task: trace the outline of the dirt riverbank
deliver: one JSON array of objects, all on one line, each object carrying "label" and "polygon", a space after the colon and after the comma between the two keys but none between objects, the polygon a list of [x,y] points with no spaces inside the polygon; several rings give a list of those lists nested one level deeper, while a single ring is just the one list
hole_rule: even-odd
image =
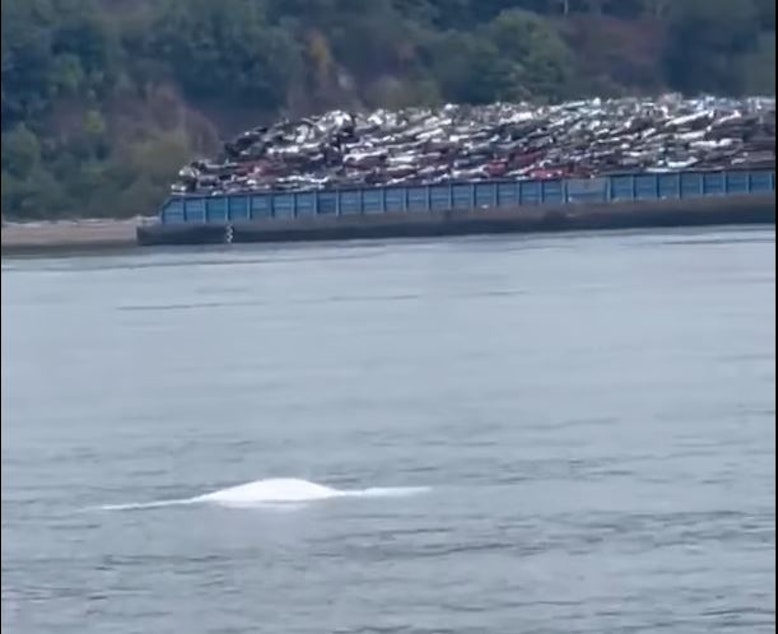
[{"label": "dirt riverbank", "polygon": [[136,246],[136,228],[139,223],[138,218],[129,220],[90,220],[26,223],[10,223],[2,225],[1,242],[3,256],[26,253],[91,250],[97,250],[113,248],[127,248]]}]

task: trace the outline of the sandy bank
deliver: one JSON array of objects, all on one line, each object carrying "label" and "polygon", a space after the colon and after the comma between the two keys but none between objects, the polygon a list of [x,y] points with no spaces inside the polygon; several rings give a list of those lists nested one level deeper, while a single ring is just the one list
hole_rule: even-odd
[{"label": "sandy bank", "polygon": [[136,245],[135,229],[139,222],[138,218],[129,220],[88,220],[32,223],[10,223],[2,226],[2,255],[55,251],[101,249],[123,247],[132,247]]}]

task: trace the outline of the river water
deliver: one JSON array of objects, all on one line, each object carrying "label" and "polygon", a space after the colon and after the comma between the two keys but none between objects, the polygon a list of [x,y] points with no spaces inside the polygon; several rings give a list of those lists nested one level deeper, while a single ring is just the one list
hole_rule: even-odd
[{"label": "river water", "polygon": [[169,251],[2,262],[2,626],[15,633],[291,633],[774,632],[775,574],[775,238],[773,229],[720,229]]}]

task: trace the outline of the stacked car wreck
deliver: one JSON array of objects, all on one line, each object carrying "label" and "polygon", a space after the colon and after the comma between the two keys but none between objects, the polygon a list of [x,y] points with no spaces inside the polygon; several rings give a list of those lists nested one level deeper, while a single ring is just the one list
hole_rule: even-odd
[{"label": "stacked car wreck", "polygon": [[655,99],[586,100],[547,106],[501,103],[483,106],[447,105],[439,109],[410,108],[398,111],[379,110],[359,113],[340,111],[251,129],[225,144],[222,155],[213,160],[195,160],[181,169],[172,192],[205,195],[227,194],[252,191],[296,191],[379,185],[414,185],[481,181],[490,179],[533,180],[592,177],[617,173],[646,173],[743,168],[748,169],[775,167],[775,102],[773,98],[728,99],[711,97],[685,99],[674,94]]}]

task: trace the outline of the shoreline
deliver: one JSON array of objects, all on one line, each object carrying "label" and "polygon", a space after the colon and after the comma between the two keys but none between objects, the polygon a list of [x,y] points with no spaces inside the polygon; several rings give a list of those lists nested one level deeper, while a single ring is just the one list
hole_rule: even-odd
[{"label": "shoreline", "polygon": [[[569,214],[571,209],[556,209],[557,214],[566,212],[549,224],[548,209],[527,214],[528,209],[506,211],[490,210],[481,221],[508,226],[468,227],[475,220],[466,213],[453,224],[460,227],[444,227],[449,223],[433,217],[396,217],[350,218],[343,224],[310,222],[237,225],[235,243],[285,242],[426,236],[516,232],[540,233],[570,230],[646,228],[651,226],[662,227],[687,225],[679,217],[692,225],[775,224],[775,200],[773,195],[755,205],[762,208],[755,218],[744,210],[755,211],[753,199],[706,201],[698,199],[684,210],[672,209],[669,216],[654,205],[652,212],[634,203],[615,209],[610,205],[588,210],[582,214]],[[138,240],[138,234],[150,230],[155,233],[162,228],[145,225],[142,218],[118,220],[87,220],[6,224],[2,228],[2,257],[49,256],[104,253],[125,251],[134,252],[145,250]],[[173,228],[173,235],[157,236],[149,243],[163,246],[224,243],[221,237],[224,228],[211,226],[207,229],[217,234],[202,240],[191,240],[186,227]],[[669,201],[671,208],[678,206]],[[510,226],[516,224],[529,226]]]},{"label": "shoreline", "polygon": [[142,223],[138,218],[128,220],[108,219],[3,224],[1,238],[2,257],[21,255],[53,254],[86,251],[90,252],[121,249],[134,249],[138,247],[136,229]]}]

